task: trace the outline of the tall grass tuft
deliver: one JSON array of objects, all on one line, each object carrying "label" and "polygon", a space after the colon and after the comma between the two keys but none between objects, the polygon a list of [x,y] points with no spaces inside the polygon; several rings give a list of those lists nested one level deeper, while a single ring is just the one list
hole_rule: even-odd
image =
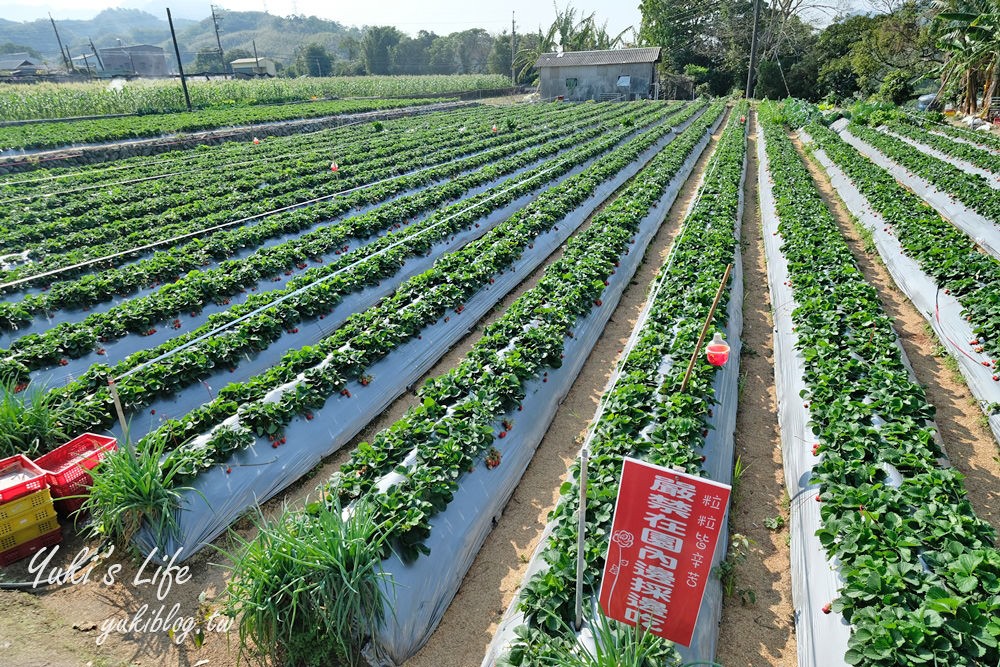
[{"label": "tall grass tuft", "polygon": [[239,619],[240,656],[261,663],[331,667],[364,664],[361,651],[372,632],[383,621],[387,590],[381,584],[385,533],[376,522],[372,506],[367,502],[358,502],[346,516],[336,504],[331,510],[315,507],[304,513],[286,509],[274,522],[267,522],[259,512],[255,521],[258,535],[250,541],[232,532],[238,546],[236,554],[227,554],[234,561],[233,574],[228,586],[228,614]]},{"label": "tall grass tuft", "polygon": [[152,530],[158,544],[163,545],[168,538],[175,535],[178,527],[176,516],[182,494],[188,488],[175,486],[176,466],[161,466],[164,444],[155,440],[140,453],[129,443],[111,454],[92,471],[93,485],[83,507],[90,510],[93,518],[92,529],[95,534],[109,538],[122,545],[128,544],[145,519]]},{"label": "tall grass tuft", "polygon": [[52,394],[44,387],[33,383],[22,390],[15,379],[8,377],[0,378],[0,458],[5,458],[20,453],[32,458],[69,439],[63,421],[64,410],[57,405]]},{"label": "tall grass tuft", "polygon": [[[680,659],[670,643],[640,628],[634,627],[606,617],[600,609],[586,607],[585,615],[593,642],[556,640],[551,635],[539,633],[525,626],[518,628],[517,637],[509,654],[501,658],[498,664],[507,667],[513,665],[539,667],[660,667],[680,665]],[[564,637],[573,637],[576,633],[560,618]]]}]

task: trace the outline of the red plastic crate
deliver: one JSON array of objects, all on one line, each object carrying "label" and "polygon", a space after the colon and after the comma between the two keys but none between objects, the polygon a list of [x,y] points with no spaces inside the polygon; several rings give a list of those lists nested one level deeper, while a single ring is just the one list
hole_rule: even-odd
[{"label": "red plastic crate", "polygon": [[0,552],[0,566],[6,567],[29,556],[44,547],[53,546],[62,541],[62,531],[58,528],[54,530],[13,548]]},{"label": "red plastic crate", "polygon": [[116,438],[89,433],[84,433],[35,460],[35,464],[46,472],[53,497],[60,497],[85,493],[86,488],[92,484],[92,478],[89,472],[110,452],[117,448]]},{"label": "red plastic crate", "polygon": [[6,503],[26,495],[48,487],[46,472],[22,454],[11,457],[0,460],[0,503]]},{"label": "red plastic crate", "polygon": [[69,494],[75,497],[65,498],[66,497],[57,498],[54,502],[56,509],[60,516],[67,518],[72,518],[74,521],[79,518],[75,514],[82,506],[86,499],[83,495]]}]

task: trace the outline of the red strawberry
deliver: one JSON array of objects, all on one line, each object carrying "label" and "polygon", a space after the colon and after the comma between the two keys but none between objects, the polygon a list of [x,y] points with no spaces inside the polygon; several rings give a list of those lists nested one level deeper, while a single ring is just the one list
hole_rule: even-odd
[{"label": "red strawberry", "polygon": [[229,474],[232,472],[232,468],[231,467],[227,467],[226,469],[226,473]]},{"label": "red strawberry", "polygon": [[818,493],[815,497],[816,502],[822,502],[821,496]]},{"label": "red strawberry", "polygon": [[597,307],[599,307],[603,305],[603,303],[601,299],[596,299],[595,302],[594,302]]},{"label": "red strawberry", "polygon": [[276,442],[272,442],[272,448],[277,448],[278,446],[278,442],[274,441]]},{"label": "red strawberry", "polygon": [[501,431],[498,433],[498,437],[501,438],[505,438],[507,434],[506,431]]},{"label": "red strawberry", "polygon": [[151,409],[150,412],[151,415],[155,415],[156,414],[156,410],[155,409]]},{"label": "red strawberry", "polygon": [[822,613],[827,614],[831,613],[832,609],[832,603],[828,602],[822,608]]},{"label": "red strawberry", "polygon": [[312,420],[314,417],[315,416],[311,413],[306,413],[305,417],[306,417],[307,420]]}]

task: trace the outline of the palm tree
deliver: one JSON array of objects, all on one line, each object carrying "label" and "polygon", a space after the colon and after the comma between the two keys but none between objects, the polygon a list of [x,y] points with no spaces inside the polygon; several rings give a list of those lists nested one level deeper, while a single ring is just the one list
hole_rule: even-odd
[{"label": "palm tree", "polygon": [[977,112],[979,87],[981,82],[984,100],[982,115],[988,113],[991,100],[997,89],[1000,78],[1000,2],[996,0],[935,0],[935,7],[939,11],[934,20],[934,28],[939,48],[949,53],[948,59],[942,68],[942,89],[951,77],[961,76],[963,87],[963,97],[960,107],[963,113],[972,114]]},{"label": "palm tree", "polygon": [[558,48],[563,51],[604,50],[624,46],[626,37],[633,28],[628,28],[613,37],[607,30],[607,21],[599,25],[594,12],[577,20],[577,10],[568,4],[562,11],[554,1],[555,20],[545,33],[540,29],[527,46],[519,50],[516,56],[515,65],[518,69],[518,79],[529,72],[542,54],[555,52]]}]

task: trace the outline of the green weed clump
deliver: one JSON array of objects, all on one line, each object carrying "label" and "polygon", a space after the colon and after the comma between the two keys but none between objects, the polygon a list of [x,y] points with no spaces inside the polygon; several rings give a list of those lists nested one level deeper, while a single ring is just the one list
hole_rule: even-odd
[{"label": "green weed clump", "polygon": [[63,410],[58,407],[54,400],[54,395],[49,393],[45,387],[32,384],[27,386],[20,384],[13,377],[2,377],[0,381],[0,458],[6,458],[20,453],[32,458],[69,439],[63,420]]},{"label": "green weed clump", "polygon": [[255,520],[257,536],[249,540],[232,533],[238,546],[228,589],[228,615],[240,618],[239,637],[241,656],[253,660],[270,660],[269,664],[324,667],[365,664],[360,653],[373,631],[383,621],[388,589],[382,585],[385,532],[376,522],[371,504],[362,500],[345,513],[336,505],[330,510],[318,507],[306,512],[286,510],[274,521],[268,522],[259,513]]}]

